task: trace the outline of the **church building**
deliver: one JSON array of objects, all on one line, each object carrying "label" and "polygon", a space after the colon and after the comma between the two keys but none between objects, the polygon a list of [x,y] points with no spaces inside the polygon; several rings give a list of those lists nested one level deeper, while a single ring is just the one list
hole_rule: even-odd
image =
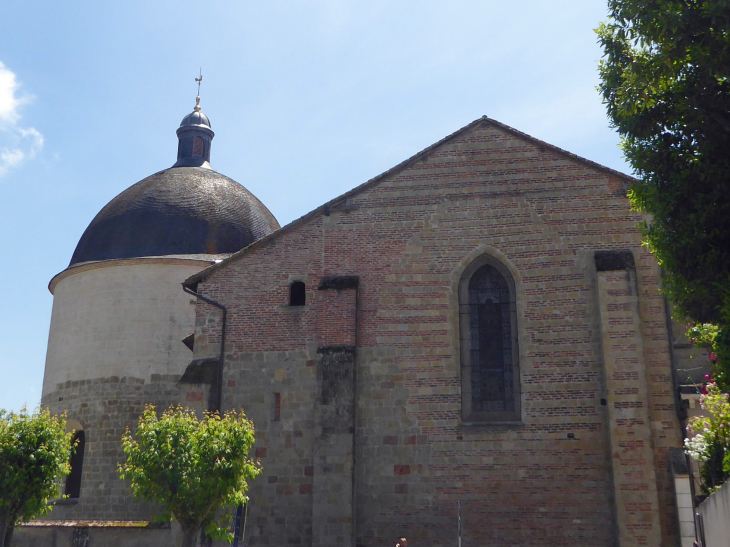
[{"label": "church building", "polygon": [[147,402],[163,408],[175,403],[201,410],[243,409],[257,428],[254,452],[264,471],[251,485],[240,545],[382,547],[407,536],[410,547],[448,545],[481,546],[676,546],[688,544],[680,500],[690,484],[672,460],[682,445],[669,320],[656,261],[641,243],[640,214],[631,210],[626,193],[632,178],[560,149],[484,116],[380,175],[281,228],[267,208],[241,185],[213,170],[209,162],[213,130],[198,104],[178,127],[178,162],[126,189],[101,210],[83,234],[69,266],[49,283],[54,300],[42,403],[54,412],[66,412],[81,445],[62,499],[44,520],[17,532],[21,542],[71,528],[92,547],[113,540],[121,545],[162,545],[172,537],[169,528],[146,526],[153,508],[135,499],[118,475],[123,431],[133,427]]}]

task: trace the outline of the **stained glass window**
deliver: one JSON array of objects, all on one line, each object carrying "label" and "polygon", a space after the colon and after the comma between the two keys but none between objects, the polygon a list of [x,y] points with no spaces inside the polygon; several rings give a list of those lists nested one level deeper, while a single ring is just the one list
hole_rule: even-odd
[{"label": "stained glass window", "polygon": [[510,291],[506,280],[493,266],[485,265],[478,269],[469,280],[468,292],[469,304],[469,328],[471,359],[471,394],[473,411],[511,411],[515,410],[510,303]]}]

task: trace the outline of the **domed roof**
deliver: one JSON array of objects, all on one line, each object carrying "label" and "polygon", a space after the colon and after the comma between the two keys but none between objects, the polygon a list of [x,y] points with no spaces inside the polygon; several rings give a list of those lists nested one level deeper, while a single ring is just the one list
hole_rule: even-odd
[{"label": "domed roof", "polygon": [[211,128],[211,125],[208,117],[200,111],[199,112],[199,107],[196,106],[196,111],[189,114],[184,117],[180,124],[180,127],[195,125],[204,125]]},{"label": "domed roof", "polygon": [[209,120],[201,111],[199,94],[194,111],[185,117],[176,131],[178,138],[177,162],[170,168],[151,175],[124,191],[107,204],[92,221],[82,236],[71,259],[70,265],[84,262],[142,257],[181,255],[219,255],[232,254],[279,228],[279,224],[267,208],[245,188],[233,180],[213,170],[209,164],[211,143],[214,136]]},{"label": "domed roof", "polygon": [[173,167],[149,176],[118,195],[94,218],[82,236],[73,255],[70,265],[84,262],[139,257],[175,255],[212,255],[233,253],[279,228],[279,224],[267,208],[251,193],[235,181],[206,167]]}]

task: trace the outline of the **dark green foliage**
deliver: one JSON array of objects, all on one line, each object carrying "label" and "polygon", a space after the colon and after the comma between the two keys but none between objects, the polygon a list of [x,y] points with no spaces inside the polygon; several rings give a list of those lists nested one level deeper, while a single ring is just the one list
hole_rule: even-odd
[{"label": "dark green foliage", "polygon": [[730,0],[609,0],[610,20],[597,30],[605,55],[600,64],[601,90],[611,120],[621,135],[623,150],[640,180],[630,188],[633,207],[651,214],[651,219],[644,227],[646,242],[651,246],[665,273],[664,287],[679,313],[701,323],[716,323],[720,328],[718,354],[720,368],[727,367],[730,358],[730,276],[730,81]]}]

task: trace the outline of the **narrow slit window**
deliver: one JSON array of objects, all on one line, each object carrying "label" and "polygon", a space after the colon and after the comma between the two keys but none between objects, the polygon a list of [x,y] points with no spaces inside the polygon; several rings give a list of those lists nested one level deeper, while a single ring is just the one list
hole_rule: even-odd
[{"label": "narrow slit window", "polygon": [[203,138],[199,137],[195,137],[193,144],[193,156],[204,157],[204,142]]},{"label": "narrow slit window", "polygon": [[274,414],[273,421],[281,421],[281,393],[275,392],[274,395]]},{"label": "narrow slit window", "polygon": [[70,472],[66,479],[65,490],[65,494],[70,498],[79,498],[80,496],[83,461],[85,445],[85,435],[84,431],[78,431],[74,433],[72,440],[73,451],[70,458]]},{"label": "narrow slit window", "polygon": [[300,281],[294,281],[290,286],[290,295],[289,306],[304,306],[306,301],[306,297],[305,284]]}]

